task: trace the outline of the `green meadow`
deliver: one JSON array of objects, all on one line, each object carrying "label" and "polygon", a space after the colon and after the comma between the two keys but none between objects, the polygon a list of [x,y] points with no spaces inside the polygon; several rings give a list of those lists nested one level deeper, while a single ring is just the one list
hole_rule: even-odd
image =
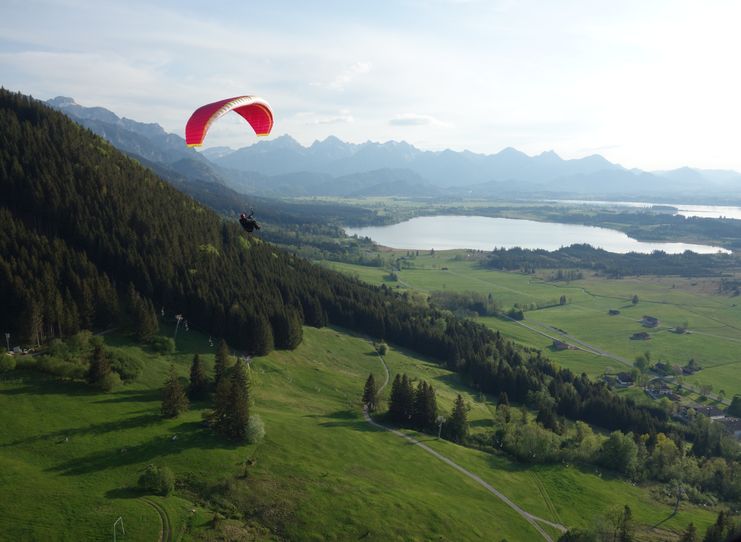
[{"label": "green meadow", "polygon": [[[0,533],[7,540],[87,540],[111,538],[114,520],[123,517],[127,540],[156,540],[160,531],[159,517],[135,486],[139,475],[149,463],[171,467],[178,480],[174,496],[150,498],[166,510],[174,540],[208,540],[227,535],[243,539],[350,540],[537,540],[537,532],[511,509],[457,471],[396,436],[369,426],[362,418],[359,399],[368,373],[383,381],[383,368],[368,339],[330,328],[304,328],[304,341],[297,350],[274,352],[250,363],[256,412],[265,420],[266,439],[259,445],[237,445],[221,440],[202,426],[201,415],[209,405],[195,403],[189,412],[171,421],[159,417],[160,387],[171,362],[184,377],[194,353],[202,354],[210,368],[214,356],[206,338],[193,331],[179,334],[175,355],[153,354],[117,334],[105,335],[107,345],[143,360],[144,370],[138,380],[102,394],[79,383],[58,381],[35,372],[15,370],[0,379],[0,493]],[[493,455],[421,436],[429,444],[490,482],[527,510],[542,517],[571,526],[586,526],[612,506],[631,505],[645,540],[663,539],[684,528],[691,520],[703,528],[714,520],[715,513],[683,505],[678,516],[668,519],[672,508],[654,497],[655,488],[635,486],[588,469],[571,466],[525,466],[500,455]],[[392,348],[386,358],[392,377],[399,371],[434,384],[442,411],[449,410],[458,392],[471,404],[470,419],[474,431],[492,424],[493,398],[472,393],[455,375],[426,360]],[[211,528],[214,507],[222,512],[216,530]],[[649,529],[666,519],[657,530]]]},{"label": "green meadow", "polygon": [[[535,305],[546,308],[525,311],[524,325],[494,317],[481,317],[480,321],[522,344],[543,349],[551,359],[565,367],[595,376],[606,372],[624,370],[639,355],[649,351],[653,360],[684,365],[693,357],[704,369],[684,380],[692,385],[711,385],[715,393],[723,390],[728,397],[741,392],[741,302],[735,297],[719,294],[717,280],[674,277],[633,277],[621,279],[608,279],[585,273],[584,279],[567,282],[549,282],[547,270],[540,276],[484,269],[464,251],[445,251],[430,255],[427,251],[407,260],[413,268],[402,267],[395,282],[387,279],[388,271],[348,264],[326,263],[332,267],[372,283],[427,293],[434,291],[472,291],[491,296],[505,310],[516,304],[522,306]],[[582,350],[554,351],[551,337],[578,346],[578,341],[613,356],[609,357]],[[655,316],[660,321],[656,328],[646,328],[641,325],[643,315]],[[647,340],[630,340],[633,333],[647,331],[651,337]],[[671,331],[678,326],[687,326],[689,332],[681,335]],[[567,300],[566,305],[557,305],[562,294]],[[607,313],[612,308],[621,313],[613,317]],[[634,294],[640,299],[635,306],[630,302]],[[404,256],[406,251],[396,251],[395,256]]]}]

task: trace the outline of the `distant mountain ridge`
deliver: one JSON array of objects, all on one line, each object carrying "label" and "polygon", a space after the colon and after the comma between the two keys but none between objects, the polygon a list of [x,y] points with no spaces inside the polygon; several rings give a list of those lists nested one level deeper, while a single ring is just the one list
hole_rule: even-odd
[{"label": "distant mountain ridge", "polygon": [[434,185],[441,187],[454,187],[493,181],[524,180],[535,183],[548,181],[562,176],[591,173],[606,170],[624,170],[621,166],[611,163],[599,155],[572,160],[562,160],[553,150],[531,157],[513,148],[507,148],[496,154],[490,155],[479,154],[468,151],[456,152],[451,150],[435,151],[423,151],[405,142],[390,141],[383,143],[368,142],[360,144],[345,143],[333,136],[305,147],[287,134],[273,140],[263,141],[226,154],[222,147],[218,157],[212,154],[209,158],[221,166],[244,171],[249,170],[271,175],[279,175],[304,170],[336,176],[348,175],[382,169],[408,169]]},{"label": "distant mountain ridge", "polygon": [[[363,175],[367,184],[359,193],[387,192],[391,188],[378,179],[374,186],[369,186],[371,172],[406,171],[417,179],[415,183],[406,182],[393,185],[394,195],[419,196],[455,195],[487,198],[496,197],[519,197],[562,196],[592,198],[688,197],[732,195],[741,198],[741,173],[725,170],[704,170],[685,167],[667,171],[648,172],[637,169],[629,170],[596,154],[579,159],[563,159],[552,150],[531,156],[509,147],[495,154],[479,154],[468,151],[423,151],[405,142],[390,141],[385,143],[367,142],[360,144],[346,143],[333,136],[305,147],[287,134],[273,140],[263,141],[230,152],[221,146],[217,152],[205,154],[214,163],[232,170],[249,171],[279,178],[324,175],[347,181],[348,177]],[[321,194],[340,195],[337,188]],[[328,189],[332,183],[324,182],[323,189]],[[291,187],[283,186],[284,194]],[[377,190],[385,185],[386,190]]]},{"label": "distant mountain ridge", "polygon": [[342,197],[389,196],[419,198],[439,197],[516,198],[556,197],[620,199],[624,198],[683,199],[741,197],[741,174],[734,171],[697,169],[685,167],[669,171],[646,172],[638,169],[629,170],[596,154],[578,159],[563,159],[551,150],[532,157],[509,146],[496,154],[480,154],[469,151],[423,151],[404,141],[349,143],[331,135],[306,147],[287,134],[235,150],[225,147],[215,147],[198,152],[187,147],[182,137],[168,133],[159,124],[149,124],[118,117],[115,113],[100,107],[84,107],[65,97],[58,97],[46,102],[107,139],[120,150],[158,166],[160,174],[174,178],[225,185],[240,192],[267,197],[330,196]]}]

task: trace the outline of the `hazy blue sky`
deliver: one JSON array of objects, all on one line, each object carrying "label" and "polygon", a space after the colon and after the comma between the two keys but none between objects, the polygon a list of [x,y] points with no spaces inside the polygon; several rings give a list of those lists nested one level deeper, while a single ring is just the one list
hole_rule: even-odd
[{"label": "hazy blue sky", "polygon": [[[270,102],[276,115],[275,136],[288,133],[305,144],[332,134],[352,142],[406,140],[423,149],[453,149],[492,153],[510,145],[533,155],[551,149],[568,158],[599,153],[626,166],[653,169],[687,166],[741,169],[741,1],[729,1],[457,0],[223,2],[139,2],[2,0],[0,7],[0,85],[45,99],[59,95],[71,96],[84,106],[100,105],[135,120],[158,123],[181,135],[190,112],[200,104],[239,94],[258,94]],[[255,141],[234,114],[213,125],[206,144],[239,147]]]}]

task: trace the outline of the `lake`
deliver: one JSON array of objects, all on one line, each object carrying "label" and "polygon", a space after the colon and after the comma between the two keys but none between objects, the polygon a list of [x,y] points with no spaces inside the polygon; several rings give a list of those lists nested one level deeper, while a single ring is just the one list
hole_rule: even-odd
[{"label": "lake", "polygon": [[719,218],[741,219],[741,206],[700,205],[671,203],[659,203],[624,201],[576,200],[545,200],[550,202],[585,205],[612,206],[621,206],[635,208],[648,208],[659,205],[673,207],[677,209],[673,214],[688,217]]},{"label": "lake", "polygon": [[619,231],[600,227],[504,218],[495,218],[476,216],[430,216],[420,217],[392,225],[355,228],[345,227],[346,234],[368,237],[378,244],[399,249],[439,250],[468,248],[489,251],[495,248],[521,248],[554,250],[574,244],[585,243],[615,253],[638,252],[647,254],[659,249],[667,253],[679,253],[689,250],[699,253],[731,252],[720,247],[683,243],[655,242],[638,241]]}]

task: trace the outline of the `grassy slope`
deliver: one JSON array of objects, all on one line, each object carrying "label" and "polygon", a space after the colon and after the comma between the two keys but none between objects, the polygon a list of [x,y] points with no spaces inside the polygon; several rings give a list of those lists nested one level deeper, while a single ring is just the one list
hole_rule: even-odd
[{"label": "grassy slope", "polygon": [[[158,416],[159,388],[170,361],[185,375],[193,352],[209,352],[206,338],[194,332],[179,335],[179,354],[167,357],[148,355],[119,336],[107,337],[107,342],[145,359],[146,369],[140,381],[106,394],[95,393],[81,385],[55,382],[36,374],[16,373],[0,382],[0,462],[0,532],[9,539],[99,539],[109,536],[114,519],[123,515],[128,539],[156,539],[160,526],[156,515],[132,488],[142,468],[150,462],[169,465],[181,479],[188,476],[213,482],[241,473],[246,457],[257,459],[243,482],[249,489],[250,509],[276,532],[295,540],[340,540],[365,536],[367,540],[486,539],[535,540],[537,536],[523,519],[472,482],[392,434],[376,431],[362,422],[358,401],[366,375],[371,371],[381,380],[383,371],[367,340],[329,329],[306,329],[304,344],[294,352],[277,352],[253,362],[257,407],[267,426],[267,439],[259,446],[236,446],[222,442],[200,427],[200,404],[179,419],[164,421]],[[571,525],[587,525],[595,513],[614,504],[629,503],[641,522],[656,523],[668,515],[670,507],[654,502],[647,491],[619,481],[606,482],[593,474],[562,466],[527,468],[508,460],[441,442],[430,443],[492,482],[531,512]],[[454,375],[423,360],[392,350],[387,359],[391,370],[422,376],[434,384],[444,410],[451,406],[455,393],[462,393],[473,406],[471,417],[475,426],[484,427],[491,416],[491,404],[471,396]],[[169,513],[175,532],[183,532],[188,522],[205,535],[209,513],[178,497],[160,499]],[[712,521],[712,513],[689,508],[664,526],[679,529],[691,520],[703,526]]]},{"label": "grassy slope", "polygon": [[[427,253],[413,260],[418,269],[404,269],[399,272],[400,283],[385,283],[425,291],[441,290],[476,291],[486,295],[490,293],[504,308],[513,304],[546,303],[566,294],[568,305],[526,312],[526,322],[554,336],[554,326],[581,340],[629,360],[646,351],[651,351],[653,359],[683,364],[692,356],[706,369],[686,379],[689,383],[711,383],[715,390],[724,389],[728,396],[741,391],[738,351],[741,346],[741,302],[732,297],[717,295],[709,281],[698,279],[640,277],[617,280],[590,278],[569,283],[549,283],[527,275],[479,269],[473,261],[456,261],[453,256],[462,251],[452,251],[431,256]],[[624,368],[618,361],[579,351],[548,352],[548,356],[557,362],[576,371],[596,375],[608,369],[617,370]],[[550,345],[549,339],[516,324],[489,317],[480,320],[521,343],[544,349]],[[360,278],[375,283],[383,282],[384,271],[345,264],[330,264],[340,270],[358,273]],[[648,330],[652,337],[649,341],[633,341],[629,338],[634,332],[646,330],[638,322],[645,313],[657,317],[662,321],[657,329]],[[669,328],[686,323],[693,333],[681,336],[670,332]],[[606,313],[612,308],[621,310],[620,316],[610,316]],[[635,307],[629,302],[634,293],[641,299]]]}]

